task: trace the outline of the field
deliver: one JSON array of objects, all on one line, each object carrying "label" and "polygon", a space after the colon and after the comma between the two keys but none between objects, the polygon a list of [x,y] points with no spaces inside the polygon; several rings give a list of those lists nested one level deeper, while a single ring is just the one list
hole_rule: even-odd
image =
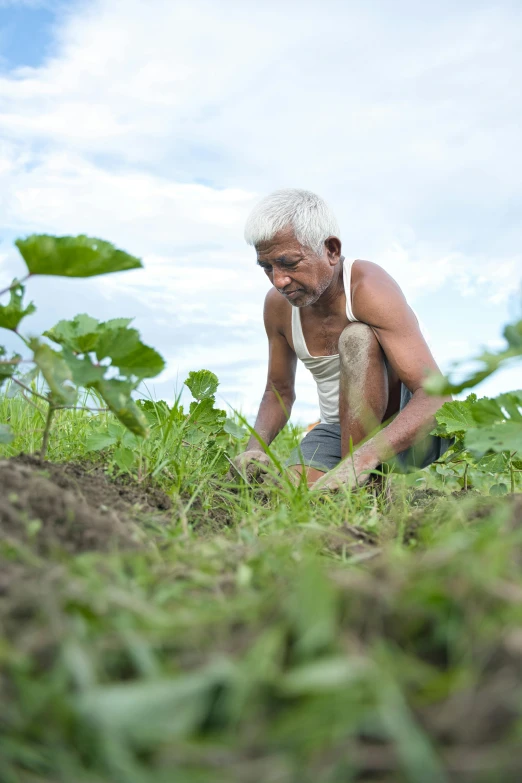
[{"label": "field", "polygon": [[[21,397],[4,398],[2,415],[21,435],[5,449],[0,468],[1,582],[1,729],[0,778],[4,783],[134,781],[340,782],[352,780],[393,781],[516,781],[522,775],[522,693],[522,495],[516,492],[497,497],[467,489],[430,470],[408,476],[390,476],[386,493],[365,491],[318,500],[303,487],[268,485],[248,487],[225,480],[213,439],[193,448],[174,426],[165,441],[165,407],[147,403],[152,432],[132,468],[117,467],[118,443],[97,451],[86,451],[85,444],[119,426],[110,414],[92,415],[65,410],[56,415],[47,463],[15,453],[34,451],[43,417]],[[292,427],[280,435],[274,452],[282,458],[300,436]],[[224,432],[221,445],[233,455],[243,441]]]},{"label": "field", "polygon": [[[247,421],[216,408],[217,377],[205,370],[190,373],[185,382],[194,400],[188,405],[135,398],[141,382],[162,372],[164,361],[122,317],[101,323],[85,314],[59,323],[40,337],[23,338],[18,324],[36,308],[23,302],[24,285],[16,279],[3,293],[11,299],[0,307],[0,326],[21,338],[27,357],[0,349],[0,783],[344,783],[354,781],[426,783],[519,781],[522,776],[522,391],[446,403],[437,414],[437,433],[455,441],[440,463],[407,476],[387,471],[371,485],[349,492],[322,494],[286,480],[280,466],[303,433],[289,424],[270,448],[275,467],[264,484],[227,476],[230,460],[243,449],[250,431]],[[140,267],[140,261],[95,238],[34,236],[17,242],[29,273],[81,277]],[[436,394],[469,390],[503,364],[522,356],[522,323],[505,327],[506,349],[478,357],[474,373],[455,382],[430,378],[425,387]]]}]

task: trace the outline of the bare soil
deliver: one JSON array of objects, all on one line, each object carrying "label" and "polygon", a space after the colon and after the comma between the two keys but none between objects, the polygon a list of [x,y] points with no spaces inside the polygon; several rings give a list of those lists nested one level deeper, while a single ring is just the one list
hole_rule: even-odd
[{"label": "bare soil", "polygon": [[73,463],[61,464],[42,463],[36,458],[23,455],[13,459],[0,461],[0,537],[6,542],[31,543],[31,548],[42,555],[59,546],[71,554],[89,551],[106,551],[114,546],[133,546],[139,539],[139,528],[135,523],[144,513],[164,517],[171,504],[170,498],[160,490],[109,478],[98,465]]}]

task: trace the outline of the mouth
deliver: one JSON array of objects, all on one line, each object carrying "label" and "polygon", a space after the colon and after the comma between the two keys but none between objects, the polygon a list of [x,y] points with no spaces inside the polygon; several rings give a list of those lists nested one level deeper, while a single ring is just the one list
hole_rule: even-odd
[{"label": "mouth", "polygon": [[286,298],[292,300],[299,296],[302,291],[302,289],[296,289],[292,291],[284,293],[283,294]]}]

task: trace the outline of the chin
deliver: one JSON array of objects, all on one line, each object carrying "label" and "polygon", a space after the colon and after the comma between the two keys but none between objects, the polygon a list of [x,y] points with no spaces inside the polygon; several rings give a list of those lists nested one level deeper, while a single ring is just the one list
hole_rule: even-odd
[{"label": "chin", "polygon": [[308,292],[303,294],[297,301],[291,303],[293,306],[301,308],[302,307],[308,306],[314,303],[318,300],[320,295],[316,295]]}]

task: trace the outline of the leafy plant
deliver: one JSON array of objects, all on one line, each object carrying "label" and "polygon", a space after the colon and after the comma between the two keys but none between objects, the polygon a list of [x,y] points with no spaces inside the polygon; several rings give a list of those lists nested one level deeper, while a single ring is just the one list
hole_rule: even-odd
[{"label": "leafy plant", "polygon": [[[148,434],[147,419],[131,396],[142,379],[156,377],[164,368],[164,360],[154,349],[142,343],[138,331],[130,327],[131,319],[122,318],[101,322],[83,313],[70,320],[63,320],[39,337],[24,337],[19,330],[20,323],[37,309],[32,302],[24,306],[25,281],[35,275],[58,275],[70,277],[88,277],[139,268],[141,261],[103,240],[84,236],[72,237],[55,237],[47,235],[33,235],[15,242],[27,266],[28,273],[22,281],[16,279],[0,295],[9,294],[9,303],[0,306],[0,327],[15,332],[31,353],[26,359],[17,353],[9,357],[5,348],[0,345],[0,385],[8,379],[29,395],[46,403],[47,410],[40,454],[43,458],[47,451],[52,421],[56,411],[65,408],[76,408],[81,389],[91,390],[129,431],[142,438]],[[27,384],[19,368],[33,362],[45,382],[44,393]],[[3,424],[0,436],[2,443],[13,436]],[[58,346],[56,351],[44,338]]]},{"label": "leafy plant", "polygon": [[[503,393],[494,399],[484,397],[479,400],[475,394],[471,394],[463,401],[455,401],[444,403],[436,414],[437,424],[434,434],[455,439],[454,445],[439,463],[438,472],[444,474],[445,469],[453,470],[459,465],[463,465],[462,486],[467,489],[471,471],[492,475],[508,474],[512,493],[515,489],[515,478],[522,468],[522,458],[516,456],[522,449],[522,391]],[[498,494],[502,483],[497,481],[489,490],[494,494]]]},{"label": "leafy plant", "polygon": [[92,419],[92,433],[86,440],[87,451],[104,452],[104,457],[117,472],[129,473],[140,481],[164,471],[171,477],[171,483],[179,488],[185,479],[189,480],[193,477],[196,464],[200,473],[206,476],[205,465],[213,475],[219,475],[228,465],[224,456],[233,440],[240,440],[246,437],[246,431],[216,406],[215,394],[219,384],[216,374],[204,369],[199,371],[191,372],[185,382],[193,397],[187,413],[178,397],[171,406],[164,401],[138,400],[136,404],[139,411],[145,417],[150,434],[149,440],[141,443],[139,438],[116,421],[110,420],[99,429],[99,416]]}]

